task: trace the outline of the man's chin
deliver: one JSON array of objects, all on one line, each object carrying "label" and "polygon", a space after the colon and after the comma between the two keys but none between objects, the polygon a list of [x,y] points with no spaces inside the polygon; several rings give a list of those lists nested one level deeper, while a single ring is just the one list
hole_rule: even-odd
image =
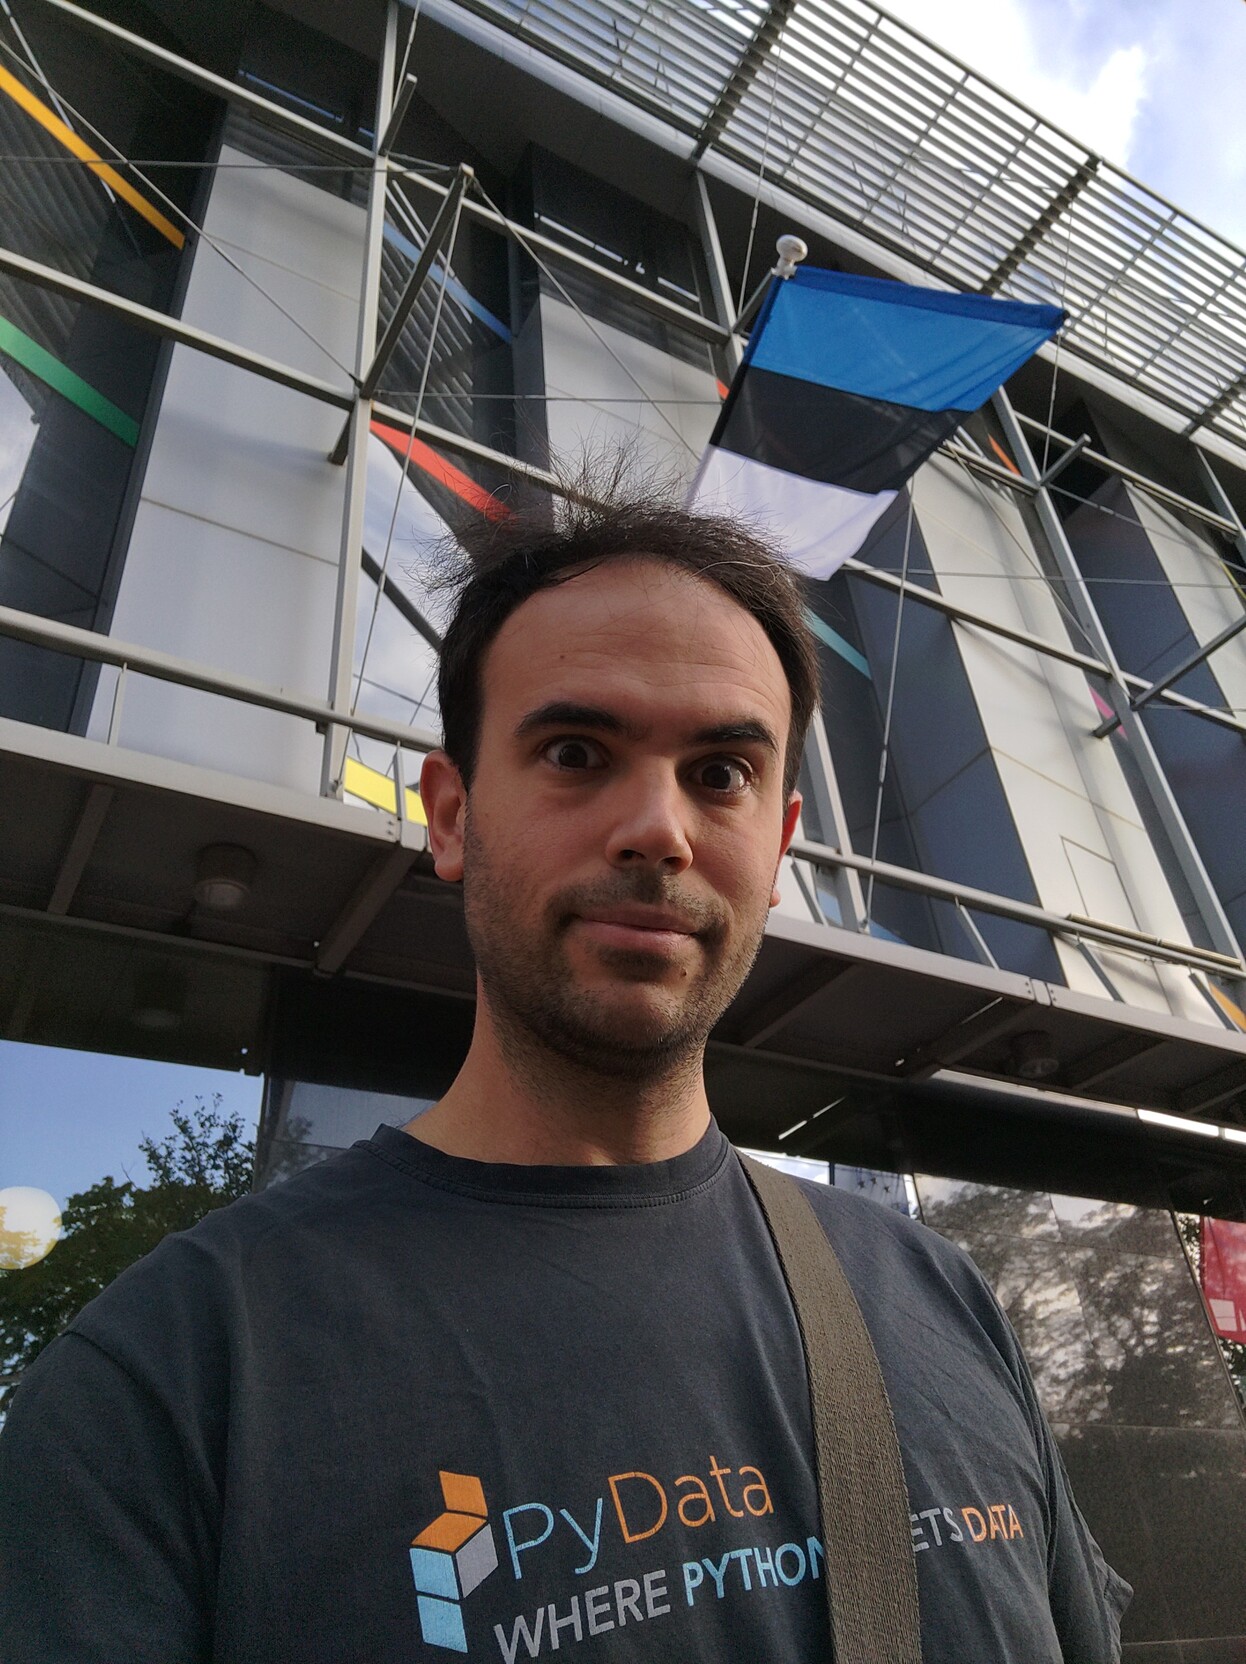
[{"label": "man's chin", "polygon": [[545,1045],[568,1061],[595,1072],[640,1080],[658,1077],[700,1055],[706,1037],[700,1024],[689,1023],[684,1013],[671,1011],[670,1003],[637,1002],[628,998],[625,989],[590,1007],[549,1013],[540,1036]]}]

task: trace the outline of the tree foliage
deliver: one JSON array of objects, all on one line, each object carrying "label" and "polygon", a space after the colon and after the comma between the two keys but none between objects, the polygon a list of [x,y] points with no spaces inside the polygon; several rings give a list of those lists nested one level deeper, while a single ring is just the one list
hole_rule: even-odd
[{"label": "tree foliage", "polygon": [[145,1187],[108,1176],[68,1199],[62,1214],[62,1238],[45,1259],[26,1269],[0,1272],[0,1396],[8,1390],[39,1351],[67,1327],[80,1310],[128,1266],[152,1250],[168,1233],[188,1228],[213,1209],[228,1203],[249,1191],[255,1150],[240,1114],[221,1115],[219,1094],[209,1104],[199,1097],[189,1110],[180,1104],[170,1115],[174,1130],[160,1141],[146,1135],[138,1144],[154,1181]]}]

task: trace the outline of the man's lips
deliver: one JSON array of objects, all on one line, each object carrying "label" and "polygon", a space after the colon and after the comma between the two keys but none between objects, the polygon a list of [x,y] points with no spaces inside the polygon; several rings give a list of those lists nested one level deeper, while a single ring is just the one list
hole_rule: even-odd
[{"label": "man's lips", "polygon": [[663,909],[640,906],[620,906],[615,908],[597,909],[576,916],[573,922],[578,929],[600,945],[659,954],[668,954],[680,951],[697,936],[697,927],[686,915]]}]

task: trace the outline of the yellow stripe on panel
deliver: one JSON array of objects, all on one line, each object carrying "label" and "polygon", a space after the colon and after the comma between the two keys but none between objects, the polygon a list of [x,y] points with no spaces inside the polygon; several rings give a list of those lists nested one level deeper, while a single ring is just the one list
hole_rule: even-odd
[{"label": "yellow stripe on panel", "polygon": [[8,71],[0,66],[0,88],[71,153],[86,163],[94,173],[176,247],[184,247],[185,235],[89,145],[75,133],[46,105]]},{"label": "yellow stripe on panel", "polygon": [[1206,984],[1214,1000],[1218,1006],[1234,1025],[1246,1032],[1246,1013],[1230,998],[1209,980]]},{"label": "yellow stripe on panel", "polygon": [[[342,783],[344,792],[392,814],[396,812],[396,794],[394,781],[388,776],[349,757],[345,760]],[[409,786],[406,790],[406,819],[422,825],[428,825],[419,792]]]}]

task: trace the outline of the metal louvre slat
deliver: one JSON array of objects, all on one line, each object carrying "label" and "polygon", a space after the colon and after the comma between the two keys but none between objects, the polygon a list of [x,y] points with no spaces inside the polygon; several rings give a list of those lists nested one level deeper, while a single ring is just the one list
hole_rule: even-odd
[{"label": "metal louvre slat", "polygon": [[[812,182],[819,183],[828,196],[838,195],[843,202],[841,160],[830,150],[828,141],[835,142],[879,176],[869,199],[857,205],[855,211],[863,223],[868,218],[871,204],[881,198],[888,189],[901,187],[910,181],[905,171],[914,167],[913,154],[904,152],[889,134],[882,133],[863,116],[855,115],[856,134],[852,132],[841,111],[839,124],[832,134],[819,134],[807,144],[801,158],[802,170]],[[934,212],[946,203],[943,227],[954,232],[960,222],[954,216],[960,205],[951,190],[943,187],[937,171],[923,190]],[[763,138],[765,129],[760,123],[763,114],[760,110],[748,133],[749,124],[743,121],[733,124],[746,129],[744,149]],[[1005,248],[1011,246],[1017,232],[1030,223],[1030,216],[1026,216],[1006,232]],[[885,158],[864,147],[867,141],[891,151]],[[821,171],[812,164],[823,157],[827,165]],[[773,153],[777,145],[772,132],[770,148]],[[918,158],[917,166],[925,167],[924,159]]]},{"label": "metal louvre slat", "polygon": [[[754,173],[765,152],[768,174],[795,196],[861,229],[947,283],[980,286],[1092,159],[1084,147],[865,0],[799,0],[712,145]],[[1073,316],[1064,338],[1068,348],[1196,418],[1246,366],[1246,255],[1115,167],[1101,163],[1067,210],[1052,219],[1000,292],[1045,301],[1062,296]],[[457,0],[685,131],[700,132],[768,14],[763,5],[700,4],[697,0],[610,0],[597,6],[582,0]],[[1246,426],[1246,398],[1238,397],[1208,425],[1237,440]]]}]

